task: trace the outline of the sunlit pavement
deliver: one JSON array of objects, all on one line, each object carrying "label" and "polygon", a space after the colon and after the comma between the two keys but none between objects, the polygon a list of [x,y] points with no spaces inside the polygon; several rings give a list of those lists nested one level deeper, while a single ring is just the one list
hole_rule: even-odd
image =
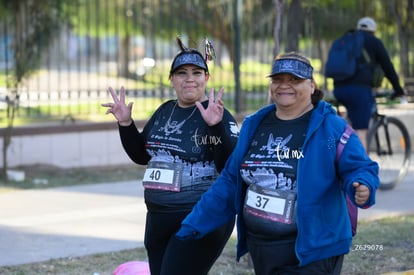
[{"label": "sunlit pavement", "polygon": [[41,190],[31,190],[1,193],[0,198],[0,252],[0,266],[20,264],[48,260],[52,258],[72,257],[104,252],[135,248],[143,245],[143,241],[146,211],[143,196],[143,190],[139,180],[130,182],[99,184]]},{"label": "sunlit pavement", "polygon": [[414,195],[414,154],[411,158],[412,162],[411,160],[409,171],[407,175],[402,182],[393,189],[384,191],[379,189],[376,194],[376,204],[372,207],[368,209],[363,209],[359,210],[359,219],[364,219],[371,220],[381,218],[388,216],[394,216],[404,214],[414,214],[414,204],[412,198]]},{"label": "sunlit pavement", "polygon": [[387,216],[393,216],[403,214],[414,214],[414,204],[411,199],[414,195],[414,121],[414,104],[410,103],[406,104],[396,105],[394,109],[381,110],[381,113],[384,113],[390,116],[394,116],[400,119],[406,126],[411,139],[411,151],[412,149],[411,161],[408,174],[401,183],[391,190],[383,191],[378,189],[376,196],[376,203],[372,208],[359,210],[359,219],[368,219],[370,220],[380,218]]}]

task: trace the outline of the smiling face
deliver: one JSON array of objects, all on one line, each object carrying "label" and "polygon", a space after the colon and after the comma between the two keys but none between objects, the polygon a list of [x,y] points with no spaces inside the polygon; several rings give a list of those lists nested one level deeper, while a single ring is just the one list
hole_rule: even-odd
[{"label": "smiling face", "polygon": [[305,109],[311,104],[311,96],[315,89],[315,83],[310,79],[302,79],[294,75],[287,73],[282,73],[271,76],[270,92],[272,101],[276,104],[278,110],[283,112],[283,111],[291,113],[296,112],[301,113]]},{"label": "smiling face", "polygon": [[176,92],[179,106],[182,107],[186,107],[193,106],[196,101],[202,101],[205,97],[205,91],[209,76],[205,71],[205,70],[197,66],[191,65],[183,65],[174,71],[170,78],[172,85]]}]

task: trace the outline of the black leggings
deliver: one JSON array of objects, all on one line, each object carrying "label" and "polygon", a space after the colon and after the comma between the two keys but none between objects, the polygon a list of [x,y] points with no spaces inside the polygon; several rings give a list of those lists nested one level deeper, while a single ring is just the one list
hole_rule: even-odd
[{"label": "black leggings", "polygon": [[315,275],[339,275],[341,272],[344,256],[345,255],[333,256],[325,259],[310,263],[299,268],[299,262],[296,256],[295,249],[295,241],[293,240],[282,242],[284,241],[279,241],[253,240],[248,237],[247,242],[248,246],[255,270],[255,274],[260,275],[306,275],[310,274]]},{"label": "black leggings", "polygon": [[175,236],[176,232],[180,229],[182,220],[189,214],[189,211],[184,212],[164,213],[152,212],[147,212],[145,235],[145,245],[148,255],[151,275],[172,275],[176,274],[185,275],[200,275],[207,274],[222,251],[233,231],[235,218],[223,226],[201,239],[193,240],[178,240]]}]

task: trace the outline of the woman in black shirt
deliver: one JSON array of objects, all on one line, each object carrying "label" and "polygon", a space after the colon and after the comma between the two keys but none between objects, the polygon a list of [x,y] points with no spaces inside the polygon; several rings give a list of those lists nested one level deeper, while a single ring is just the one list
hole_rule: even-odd
[{"label": "woman in black shirt", "polygon": [[112,113],[118,122],[122,144],[130,159],[139,165],[148,165],[143,180],[147,210],[145,237],[145,245],[148,255],[151,275],[162,274],[207,274],[224,247],[233,230],[234,219],[204,238],[197,240],[181,241],[175,238],[175,234],[181,226],[181,222],[191,211],[194,205],[215,180],[222,169],[237,140],[238,130],[236,121],[224,107],[222,99],[223,87],[216,96],[212,88],[207,99],[205,91],[209,76],[208,66],[201,53],[194,49],[186,49],[178,39],[181,50],[175,57],[172,63],[169,78],[178,98],[167,101],[160,106],[147,122],[142,132],[138,131],[131,117],[132,103],[125,105],[125,92],[123,86],[120,90],[118,98],[113,88],[108,88],[114,102],[101,105],[108,108],[107,113]]}]

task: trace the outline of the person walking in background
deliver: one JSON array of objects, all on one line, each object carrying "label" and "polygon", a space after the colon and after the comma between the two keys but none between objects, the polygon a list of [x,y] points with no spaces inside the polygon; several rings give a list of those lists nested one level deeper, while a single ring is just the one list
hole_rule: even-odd
[{"label": "person walking in background", "polygon": [[357,21],[357,31],[363,32],[363,48],[368,56],[362,56],[360,63],[372,63],[367,66],[360,66],[355,75],[344,80],[334,80],[334,89],[333,93],[336,99],[346,108],[348,118],[352,126],[356,131],[366,149],[366,143],[368,127],[375,101],[373,97],[373,80],[375,76],[374,71],[376,64],[380,65],[385,76],[390,82],[393,88],[394,92],[391,98],[404,96],[405,93],[399,82],[399,78],[397,74],[386,49],[381,40],[374,35],[377,28],[375,20],[369,17],[363,17]]},{"label": "person walking in background", "polygon": [[159,107],[147,122],[142,132],[138,131],[131,117],[132,103],[125,105],[125,90],[121,87],[118,98],[113,88],[108,88],[114,102],[102,104],[118,121],[120,135],[123,147],[131,160],[138,164],[147,166],[143,181],[147,210],[145,237],[145,245],[148,255],[151,274],[177,274],[182,275],[207,274],[224,247],[234,228],[235,219],[229,219],[201,239],[186,241],[176,239],[175,235],[184,219],[204,192],[209,189],[224,166],[237,141],[238,129],[235,119],[224,107],[222,98],[223,87],[215,97],[215,90],[211,89],[207,99],[205,91],[210,76],[206,60],[198,50],[185,48],[178,37],[177,40],[181,50],[172,61],[169,77],[178,99],[167,101]]},{"label": "person walking in background", "polygon": [[337,115],[333,107],[322,100],[323,94],[316,86],[313,77],[313,69],[308,59],[301,54],[292,52],[277,56],[272,66],[270,90],[273,103],[246,117],[242,125],[237,145],[217,180],[194,207],[192,211],[184,220],[176,238],[187,240],[202,238],[237,216],[238,243],[237,248],[237,260],[246,253],[250,252],[256,275],[277,274],[340,274],[344,254],[348,253],[352,242],[351,226],[346,205],[345,193],[349,196],[354,204],[362,208],[371,207],[375,202],[375,194],[379,185],[378,172],[378,165],[369,158],[356,134],[351,135],[339,160],[335,161],[338,144],[347,122]]}]

